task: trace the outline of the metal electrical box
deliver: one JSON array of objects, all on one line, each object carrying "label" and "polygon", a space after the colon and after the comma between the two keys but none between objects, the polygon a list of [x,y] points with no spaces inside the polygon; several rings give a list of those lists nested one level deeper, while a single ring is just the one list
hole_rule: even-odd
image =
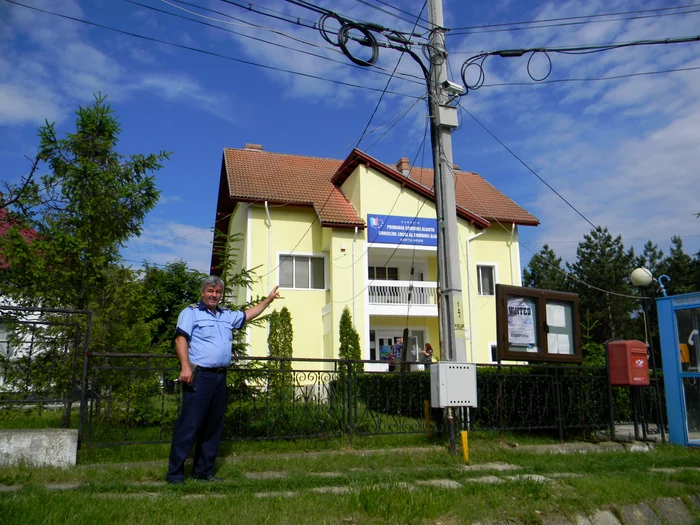
[{"label": "metal electrical box", "polygon": [[477,407],[476,366],[472,364],[449,362],[441,362],[430,365],[431,381],[431,407],[439,407],[462,406]]},{"label": "metal electrical box", "polygon": [[647,348],[644,342],[633,340],[618,340],[607,343],[608,351],[608,362],[611,385],[622,386],[649,386],[649,376],[647,352]]}]

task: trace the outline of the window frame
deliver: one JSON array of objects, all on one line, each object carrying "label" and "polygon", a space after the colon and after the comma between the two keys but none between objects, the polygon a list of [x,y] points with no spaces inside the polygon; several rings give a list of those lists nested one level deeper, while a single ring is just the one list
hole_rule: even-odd
[{"label": "window frame", "polygon": [[[481,297],[496,297],[497,275],[497,265],[494,263],[476,263],[477,277],[477,294]],[[490,268],[491,272],[492,284],[491,282],[492,293],[483,293],[482,286],[482,275],[481,277],[482,268]]]},{"label": "window frame", "polygon": [[[328,291],[328,277],[327,258],[325,254],[311,253],[294,253],[278,252],[277,256],[278,266],[278,277],[277,281],[280,288],[292,290]],[[297,259],[302,258],[307,259],[308,269],[308,287],[297,287]],[[314,276],[312,260],[321,260],[323,267],[323,282],[321,287],[313,287]],[[292,264],[291,270],[292,286],[282,284],[282,267],[283,263],[291,258]]]}]

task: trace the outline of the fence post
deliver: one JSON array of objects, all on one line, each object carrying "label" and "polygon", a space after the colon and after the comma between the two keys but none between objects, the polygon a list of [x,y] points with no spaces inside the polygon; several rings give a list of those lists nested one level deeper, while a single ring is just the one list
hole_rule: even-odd
[{"label": "fence post", "polygon": [[353,442],[353,436],[355,420],[355,416],[356,416],[354,408],[356,407],[355,399],[355,390],[353,387],[355,371],[353,365],[353,361],[346,361],[347,371],[347,403],[348,423],[347,427],[349,443],[352,448]]},{"label": "fence post", "polygon": [[[89,344],[91,334],[92,310],[87,310],[87,327],[84,342],[83,371],[81,385],[81,396],[79,413],[78,436],[78,448],[80,448],[83,435],[83,427],[85,418],[86,404],[87,376],[88,372]],[[77,352],[77,347],[75,351]]]},{"label": "fence post", "polygon": [[562,403],[563,396],[562,389],[562,384],[560,374],[560,370],[558,367],[554,367],[554,387],[556,412],[556,416],[560,442],[564,443],[564,419]]}]

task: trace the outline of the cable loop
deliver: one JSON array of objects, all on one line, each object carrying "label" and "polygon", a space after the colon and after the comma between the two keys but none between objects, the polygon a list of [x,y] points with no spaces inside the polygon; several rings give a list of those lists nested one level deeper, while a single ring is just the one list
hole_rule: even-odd
[{"label": "cable loop", "polygon": [[[533,81],[540,82],[546,80],[550,75],[552,71],[552,61],[550,55],[545,51],[540,51],[534,50],[536,51],[532,51],[527,63],[527,72],[529,76]],[[532,74],[531,69],[531,62],[533,58],[537,53],[542,53],[547,58],[548,62],[548,70],[546,74],[541,78],[537,78]]]},{"label": "cable loop", "polygon": [[[345,55],[354,63],[360,66],[367,67],[375,64],[378,60],[379,50],[376,39],[370,30],[355,23],[344,23],[338,32],[338,44]],[[347,44],[350,39],[354,40],[363,45],[371,47],[372,51],[372,57],[368,60],[364,60],[353,56],[347,47]],[[349,37],[348,32],[354,29],[358,31],[363,35],[365,42]]]},{"label": "cable loop", "polygon": [[433,65],[439,66],[445,63],[446,57],[446,53],[444,50],[430,44],[424,44],[422,47],[423,54],[426,59]]},{"label": "cable loop", "polygon": [[334,15],[328,14],[324,14],[320,19],[318,23],[318,29],[323,39],[327,42],[335,47],[339,46],[338,42],[328,36],[325,26],[326,21],[331,18],[341,23],[339,19]]},{"label": "cable loop", "polygon": [[[461,69],[461,78],[466,90],[465,94],[470,90],[477,90],[483,86],[485,79],[485,72],[483,66],[483,64],[488,55],[482,55],[464,62]],[[472,84],[470,84],[467,79],[467,70],[474,65],[478,70],[478,79]]]}]

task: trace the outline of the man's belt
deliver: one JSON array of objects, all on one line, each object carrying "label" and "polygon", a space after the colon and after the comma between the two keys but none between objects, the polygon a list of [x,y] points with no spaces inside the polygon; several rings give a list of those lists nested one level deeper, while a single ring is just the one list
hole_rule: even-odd
[{"label": "man's belt", "polygon": [[214,373],[226,373],[228,368],[229,367],[204,367],[197,365],[197,371],[200,371]]}]

